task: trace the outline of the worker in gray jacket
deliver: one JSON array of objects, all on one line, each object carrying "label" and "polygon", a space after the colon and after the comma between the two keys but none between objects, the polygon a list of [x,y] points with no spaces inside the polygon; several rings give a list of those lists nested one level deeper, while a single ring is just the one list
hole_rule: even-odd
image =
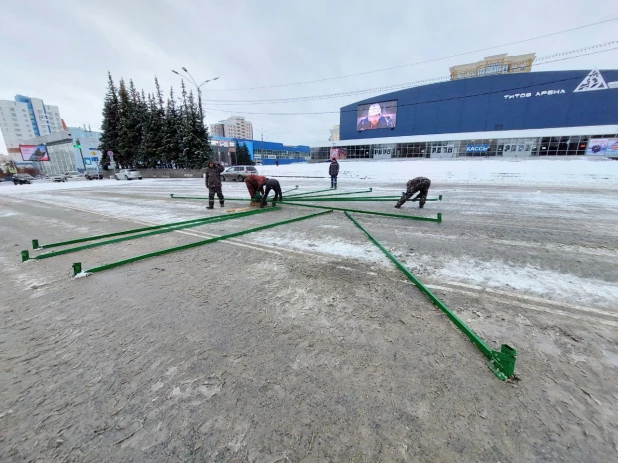
[{"label": "worker in gray jacket", "polygon": [[211,160],[207,165],[205,182],[209,192],[209,204],[208,209],[214,209],[214,198],[216,193],[220,202],[220,206],[224,208],[224,197],[222,192],[221,177],[221,172],[223,172],[224,168],[220,163]]}]

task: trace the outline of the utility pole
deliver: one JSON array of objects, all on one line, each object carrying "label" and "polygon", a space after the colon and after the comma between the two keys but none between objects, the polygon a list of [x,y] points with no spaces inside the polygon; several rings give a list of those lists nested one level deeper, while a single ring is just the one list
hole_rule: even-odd
[{"label": "utility pole", "polygon": [[202,103],[202,94],[201,87],[207,83],[220,79],[217,77],[207,80],[198,85],[196,81],[193,77],[189,72],[185,66],[180,69],[182,69],[186,75],[181,74],[173,69],[172,72],[180,76],[181,78],[186,80],[196,87],[198,96],[198,102],[200,113],[200,118],[204,124],[204,119]]}]

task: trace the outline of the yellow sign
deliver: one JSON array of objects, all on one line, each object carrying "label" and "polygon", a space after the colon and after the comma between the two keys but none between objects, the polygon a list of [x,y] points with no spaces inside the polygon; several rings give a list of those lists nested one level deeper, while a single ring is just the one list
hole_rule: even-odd
[{"label": "yellow sign", "polygon": [[15,174],[17,174],[17,169],[13,167],[9,167],[8,169],[10,173]]}]

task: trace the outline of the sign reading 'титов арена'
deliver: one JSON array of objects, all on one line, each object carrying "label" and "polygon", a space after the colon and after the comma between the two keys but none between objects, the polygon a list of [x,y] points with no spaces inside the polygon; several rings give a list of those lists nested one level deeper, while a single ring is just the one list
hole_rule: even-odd
[{"label": "sign reading '\u0442\u0438\u0442\u043e\u0432 \u0430\u0440\u0435\u043d\u0430'", "polygon": [[517,99],[534,97],[545,96],[550,96],[554,95],[565,94],[566,92],[563,88],[558,90],[551,90],[522,93],[514,94],[510,94],[504,95],[504,99]]}]

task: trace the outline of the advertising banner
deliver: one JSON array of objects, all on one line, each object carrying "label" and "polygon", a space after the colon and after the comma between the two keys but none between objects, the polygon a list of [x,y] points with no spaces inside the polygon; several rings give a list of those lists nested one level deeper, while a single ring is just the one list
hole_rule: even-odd
[{"label": "advertising banner", "polygon": [[346,152],[345,148],[331,148],[330,153],[330,158],[333,159],[345,159],[346,157]]},{"label": "advertising banner", "polygon": [[45,145],[19,145],[20,152],[23,160],[29,162],[50,161],[49,154]]},{"label": "advertising banner", "polygon": [[598,155],[596,156],[618,155],[618,138],[598,138],[594,139],[590,139],[586,151],[586,155]]},{"label": "advertising banner", "polygon": [[397,100],[380,102],[369,104],[358,105],[357,110],[357,130],[359,131],[379,129],[387,128],[394,129],[396,125],[397,109]]}]

